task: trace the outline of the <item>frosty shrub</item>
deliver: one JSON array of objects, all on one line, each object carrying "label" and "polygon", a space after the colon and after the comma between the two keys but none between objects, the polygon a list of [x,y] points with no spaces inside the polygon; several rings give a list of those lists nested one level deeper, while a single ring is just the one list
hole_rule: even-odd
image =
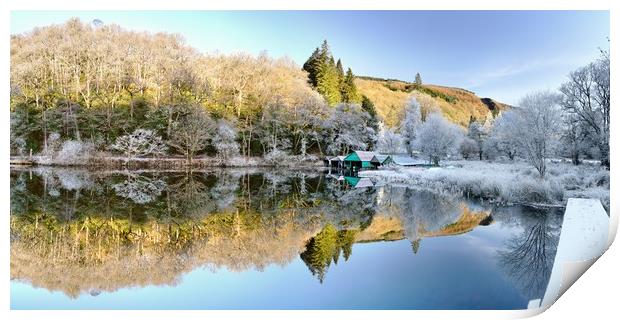
[{"label": "frosty shrub", "polygon": [[79,164],[85,164],[89,159],[91,154],[94,150],[94,147],[91,143],[73,140],[66,140],[62,145],[61,149],[56,153],[55,162],[62,164],[70,165]]},{"label": "frosty shrub", "polygon": [[553,181],[542,180],[535,178],[523,178],[509,185],[505,184],[502,190],[502,198],[510,202],[531,203],[553,203],[561,201],[563,199],[564,193],[563,188],[557,182]]},{"label": "frosty shrub", "polygon": [[280,164],[283,162],[287,161],[289,157],[287,152],[278,149],[274,149],[268,153],[264,156],[265,163],[272,166]]},{"label": "frosty shrub", "polygon": [[124,156],[128,158],[127,162],[136,157],[140,157],[154,155],[159,155],[163,154],[167,151],[167,147],[160,137],[150,130],[140,129],[136,129],[133,133],[119,137],[114,144],[109,147],[112,149],[121,152]]},{"label": "frosty shrub", "polygon": [[26,140],[22,137],[17,137],[13,139],[11,139],[11,146],[16,150],[19,155],[24,155],[26,150]]},{"label": "frosty shrub", "polygon": [[465,137],[462,141],[459,147],[459,151],[461,155],[464,159],[468,159],[478,154],[479,152],[479,148],[478,143],[474,140],[468,137]]},{"label": "frosty shrub", "polygon": [[62,143],[60,134],[56,132],[53,132],[49,134],[47,141],[48,145],[48,149],[47,150],[48,154],[53,153],[60,149]]},{"label": "frosty shrub", "polygon": [[236,140],[237,135],[234,126],[225,120],[219,120],[216,126],[217,126],[215,134],[213,138],[213,144],[217,152],[217,156],[224,160],[227,160],[239,154],[239,146]]}]

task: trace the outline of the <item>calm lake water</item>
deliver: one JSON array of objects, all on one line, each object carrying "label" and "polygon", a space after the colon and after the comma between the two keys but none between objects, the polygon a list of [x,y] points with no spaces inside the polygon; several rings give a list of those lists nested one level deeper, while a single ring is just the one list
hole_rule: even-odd
[{"label": "calm lake water", "polygon": [[63,169],[15,169],[11,170],[11,266],[11,309],[525,309],[529,301],[543,297],[549,279],[562,225],[562,210],[539,210],[517,206],[503,207],[479,203],[450,195],[396,186],[374,186],[371,180],[331,175],[316,171],[302,172],[255,169],[219,169],[197,172],[93,172]]}]

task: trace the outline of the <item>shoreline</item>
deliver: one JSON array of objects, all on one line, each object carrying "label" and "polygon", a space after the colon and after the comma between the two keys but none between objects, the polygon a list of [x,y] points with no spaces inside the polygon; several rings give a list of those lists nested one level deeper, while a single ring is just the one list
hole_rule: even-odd
[{"label": "shoreline", "polygon": [[[129,161],[124,157],[93,157],[86,159],[81,159],[71,162],[65,162],[43,156],[21,157],[15,157],[11,156],[10,161],[10,167],[46,167],[69,168],[94,169],[128,170],[187,170],[217,168],[276,168],[301,169],[320,168],[324,167],[322,161],[310,158],[304,158],[293,156],[284,159],[276,164],[267,162],[266,158],[258,157],[238,157],[227,159],[226,160],[213,157],[206,157],[194,158],[190,165],[186,158],[178,157],[154,158],[134,158]],[[305,160],[307,164],[298,165]]]}]

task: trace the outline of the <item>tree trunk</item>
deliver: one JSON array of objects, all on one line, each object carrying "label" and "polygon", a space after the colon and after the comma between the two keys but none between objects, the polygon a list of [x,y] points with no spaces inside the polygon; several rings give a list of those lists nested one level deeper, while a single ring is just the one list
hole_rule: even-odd
[{"label": "tree trunk", "polygon": [[47,153],[48,148],[47,133],[47,125],[46,110],[44,109],[42,114],[43,122],[43,131],[44,149],[44,153]]},{"label": "tree trunk", "polygon": [[580,153],[576,152],[574,154],[573,152],[572,159],[572,163],[575,165],[579,165],[580,163],[579,154]]},{"label": "tree trunk", "polygon": [[76,140],[81,142],[81,137],[79,127],[79,125],[76,112],[74,110],[73,106],[70,106],[69,108],[71,115],[75,128],[75,132]]}]

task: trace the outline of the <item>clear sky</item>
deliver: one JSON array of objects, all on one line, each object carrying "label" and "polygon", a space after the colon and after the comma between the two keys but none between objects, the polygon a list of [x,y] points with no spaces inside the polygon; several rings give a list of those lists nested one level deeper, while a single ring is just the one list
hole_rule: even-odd
[{"label": "clear sky", "polygon": [[244,51],[257,54],[265,49],[272,56],[289,56],[301,65],[318,45],[326,38],[330,44],[335,58],[341,58],[345,67],[351,67],[355,74],[407,80],[412,82],[416,72],[420,72],[425,83],[461,87],[475,92],[480,96],[493,98],[514,105],[522,95],[532,90],[557,88],[570,71],[595,59],[599,53],[598,48],[609,49],[607,38],[610,31],[608,11],[299,11],[195,11],[191,12],[175,11],[158,12],[132,11],[67,12],[63,11],[39,12],[18,11],[11,14],[11,30],[12,34],[26,32],[37,26],[61,23],[72,17],[78,17],[87,23],[97,18],[108,24],[114,23],[131,30],[162,31],[182,34],[189,45],[206,52],[219,51],[225,53]]}]

